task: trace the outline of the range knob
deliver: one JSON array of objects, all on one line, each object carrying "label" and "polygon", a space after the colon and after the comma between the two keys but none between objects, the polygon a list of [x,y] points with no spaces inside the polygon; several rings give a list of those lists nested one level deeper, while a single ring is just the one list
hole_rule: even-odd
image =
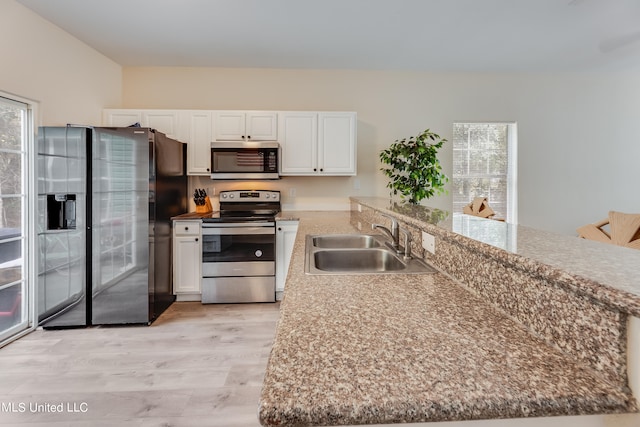
[{"label": "range knob", "polygon": [[265,198],[268,199],[270,198],[270,194],[268,193],[266,193]]},{"label": "range knob", "polygon": [[229,198],[234,198],[234,194],[233,193],[229,195]]},{"label": "range knob", "polygon": [[224,193],[220,196],[223,198],[227,198],[227,194],[225,193]]},{"label": "range knob", "polygon": [[255,256],[259,258],[260,257],[264,254],[263,253],[262,251],[258,249],[258,250],[255,251]]}]

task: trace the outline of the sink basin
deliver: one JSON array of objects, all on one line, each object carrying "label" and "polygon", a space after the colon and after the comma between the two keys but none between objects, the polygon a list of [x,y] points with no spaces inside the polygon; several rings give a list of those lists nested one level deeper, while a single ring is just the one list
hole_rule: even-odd
[{"label": "sink basin", "polygon": [[314,255],[315,268],[323,271],[340,272],[374,272],[397,271],[405,269],[405,265],[389,251],[385,249],[379,249],[359,250],[324,250],[315,252]]},{"label": "sink basin", "polygon": [[346,234],[328,234],[326,235],[306,235],[305,268],[305,273],[314,275],[339,274],[394,274],[435,273],[437,270],[418,259],[406,259],[384,244],[384,237],[376,235]]},{"label": "sink basin", "polygon": [[313,246],[320,248],[372,248],[381,246],[378,240],[373,235],[353,234],[335,234],[333,235],[327,235],[317,236],[312,238]]}]

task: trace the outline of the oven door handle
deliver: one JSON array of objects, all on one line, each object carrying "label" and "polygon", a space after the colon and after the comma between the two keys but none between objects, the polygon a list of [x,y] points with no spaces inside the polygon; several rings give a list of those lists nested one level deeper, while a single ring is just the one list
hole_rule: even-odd
[{"label": "oven door handle", "polygon": [[251,222],[237,222],[219,223],[203,222],[202,227],[203,229],[210,228],[226,228],[249,227],[274,227],[276,222],[270,221],[253,221]]},{"label": "oven door handle", "polygon": [[275,235],[275,227],[227,227],[221,228],[207,227],[203,227],[202,232],[203,235]]}]

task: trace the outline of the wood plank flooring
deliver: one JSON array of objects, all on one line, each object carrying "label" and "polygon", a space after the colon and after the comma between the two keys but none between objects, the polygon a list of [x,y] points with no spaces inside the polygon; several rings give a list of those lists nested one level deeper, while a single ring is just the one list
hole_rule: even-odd
[{"label": "wood plank flooring", "polygon": [[259,427],[257,417],[258,399],[279,313],[279,304],[224,304],[174,303],[152,326],[108,327],[51,331],[38,330],[0,350],[0,425],[33,426],[162,426]]}]

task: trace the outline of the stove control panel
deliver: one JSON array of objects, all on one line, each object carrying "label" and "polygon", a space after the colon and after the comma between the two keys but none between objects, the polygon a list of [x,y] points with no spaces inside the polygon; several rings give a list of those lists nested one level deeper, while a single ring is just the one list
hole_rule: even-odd
[{"label": "stove control panel", "polygon": [[280,191],[260,190],[237,190],[235,191],[220,191],[220,199],[223,203],[225,201],[244,202],[250,203],[263,202],[280,202]]}]

